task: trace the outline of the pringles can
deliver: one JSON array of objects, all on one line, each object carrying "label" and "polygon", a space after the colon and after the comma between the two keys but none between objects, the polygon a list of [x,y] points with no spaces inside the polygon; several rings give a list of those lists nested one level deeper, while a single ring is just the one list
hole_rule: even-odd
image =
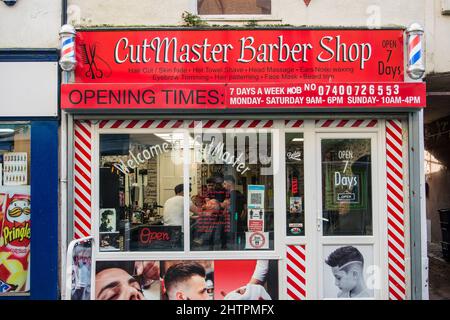
[{"label": "pringles can", "polygon": [[31,231],[31,219],[30,194],[7,194],[5,203],[3,207],[3,224],[1,229],[0,250],[0,293],[11,292],[21,292],[28,291],[29,284],[27,283],[29,266]]}]

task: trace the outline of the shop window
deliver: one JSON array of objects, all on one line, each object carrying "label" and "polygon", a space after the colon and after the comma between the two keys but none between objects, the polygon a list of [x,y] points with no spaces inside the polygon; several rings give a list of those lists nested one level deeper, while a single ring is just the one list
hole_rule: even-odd
[{"label": "shop window", "polygon": [[272,136],[268,130],[254,130],[240,131],[229,129],[225,130],[204,130],[200,133],[191,133],[193,158],[191,162],[190,178],[191,188],[190,196],[195,209],[190,221],[190,249],[194,251],[217,250],[255,250],[273,249],[274,213],[273,185]]},{"label": "shop window", "polygon": [[267,15],[271,14],[271,0],[197,0],[197,6],[198,14],[203,15],[235,15],[244,14],[263,15]]},{"label": "shop window", "polygon": [[287,192],[286,197],[287,219],[287,236],[300,236],[305,234],[304,223],[305,223],[304,204],[304,147],[303,149],[304,142],[303,133],[286,133],[285,138],[285,152],[286,174],[286,188]]},{"label": "shop window", "polygon": [[6,123],[0,122],[0,244],[0,295],[28,292],[30,287],[29,279],[31,223],[30,190],[30,125],[26,123]]},{"label": "shop window", "polygon": [[183,250],[184,214],[183,171],[183,132],[174,133],[169,132],[149,134],[100,134],[100,168],[99,235],[99,243],[100,251],[172,251]]},{"label": "shop window", "polygon": [[371,144],[370,139],[323,139],[321,147],[322,155],[322,199],[324,226],[323,231],[325,236],[368,235],[372,235],[372,197],[371,174]]}]

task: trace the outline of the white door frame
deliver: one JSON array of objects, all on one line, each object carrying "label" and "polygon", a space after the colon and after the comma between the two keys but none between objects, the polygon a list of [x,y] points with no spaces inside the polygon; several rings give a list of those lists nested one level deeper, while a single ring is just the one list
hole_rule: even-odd
[{"label": "white door frame", "polygon": [[[314,247],[317,254],[314,261],[315,265],[312,273],[317,285],[317,291],[314,296],[318,299],[323,299],[324,262],[323,249],[324,245],[373,245],[373,259],[374,265],[378,267],[379,290],[374,290],[374,299],[382,299],[386,286],[383,282],[383,276],[381,272],[384,268],[381,246],[383,235],[380,229],[380,223],[386,219],[385,209],[381,206],[383,194],[379,192],[382,181],[383,170],[380,157],[380,147],[379,138],[377,132],[369,132],[372,130],[366,130],[357,133],[353,132],[344,132],[340,130],[333,132],[320,132],[315,135],[315,156],[314,171],[316,174],[316,211],[311,213],[316,215],[309,220],[314,220],[313,225],[309,226],[315,234],[315,241]],[[322,164],[321,143],[323,139],[365,139],[371,139],[371,176],[372,186],[371,190],[372,194],[372,216],[373,234],[370,236],[323,236],[323,226],[317,231],[317,219],[322,216]]]}]

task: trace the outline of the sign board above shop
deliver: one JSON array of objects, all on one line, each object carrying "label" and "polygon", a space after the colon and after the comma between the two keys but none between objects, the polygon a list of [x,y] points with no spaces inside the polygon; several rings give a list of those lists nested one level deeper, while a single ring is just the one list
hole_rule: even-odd
[{"label": "sign board above shop", "polygon": [[62,108],[69,110],[88,110],[105,109],[137,110],[194,108],[199,109],[273,108],[416,108],[425,106],[425,85],[421,83],[404,83],[404,31],[399,29],[391,30],[293,30],[289,29],[269,30],[168,30],[110,31],[78,31],[76,38],[76,56],[75,83],[62,85]]}]

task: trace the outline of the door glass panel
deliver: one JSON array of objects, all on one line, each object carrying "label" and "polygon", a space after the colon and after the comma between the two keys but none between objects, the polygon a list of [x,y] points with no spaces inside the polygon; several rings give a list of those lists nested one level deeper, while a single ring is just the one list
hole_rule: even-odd
[{"label": "door glass panel", "polygon": [[286,222],[286,231],[288,236],[301,236],[305,234],[304,225],[304,149],[303,144],[304,142],[303,133],[286,133],[285,140],[285,151],[286,173],[286,191],[287,189],[286,200],[287,215]]},{"label": "door glass panel", "polygon": [[372,197],[371,174],[371,143],[370,139],[323,139],[321,143],[322,175],[322,197],[323,219],[323,234],[326,236],[331,236],[372,235]]}]

